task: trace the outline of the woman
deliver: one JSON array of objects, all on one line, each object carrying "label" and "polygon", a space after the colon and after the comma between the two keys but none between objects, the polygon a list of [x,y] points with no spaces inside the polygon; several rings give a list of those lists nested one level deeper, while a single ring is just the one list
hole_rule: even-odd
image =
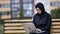
[{"label": "woman", "polygon": [[41,3],[37,3],[37,5],[35,7],[37,11],[37,15],[36,13],[33,18],[33,23],[35,26],[37,31],[46,31],[43,33],[39,33],[42,34],[50,34],[51,22],[51,18],[50,14],[49,14],[46,12],[45,11],[44,5]]}]

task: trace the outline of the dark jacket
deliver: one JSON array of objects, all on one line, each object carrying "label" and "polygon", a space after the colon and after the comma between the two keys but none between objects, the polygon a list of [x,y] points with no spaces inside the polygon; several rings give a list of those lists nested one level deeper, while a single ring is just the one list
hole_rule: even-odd
[{"label": "dark jacket", "polygon": [[[43,31],[47,31],[45,32],[50,34],[51,22],[51,16],[50,15],[46,13],[46,14],[40,16],[39,14],[35,14],[34,19],[33,17],[33,22],[36,27],[37,28],[41,29]],[[44,32],[44,34],[45,34],[45,33]]]},{"label": "dark jacket", "polygon": [[46,31],[47,32],[43,34],[50,34],[51,22],[51,18],[50,14],[49,14],[46,12],[45,11],[44,5],[41,3],[39,3],[34,7],[38,8],[37,7],[42,11],[42,14],[38,14],[38,13],[34,15],[33,20],[33,22],[37,29],[38,28],[42,30],[42,31]]},{"label": "dark jacket", "polygon": [[[46,34],[50,34],[51,24],[51,16],[49,14],[45,13],[45,14],[40,16],[39,14],[35,14],[33,20],[33,22],[37,29],[38,28],[42,30],[42,31],[46,31]],[[45,33],[44,32],[44,34],[45,34]]]}]

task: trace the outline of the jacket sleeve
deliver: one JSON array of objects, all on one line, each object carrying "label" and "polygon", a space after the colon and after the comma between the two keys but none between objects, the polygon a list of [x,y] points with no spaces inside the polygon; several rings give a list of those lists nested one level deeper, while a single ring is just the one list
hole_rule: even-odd
[{"label": "jacket sleeve", "polygon": [[47,22],[46,27],[45,25],[42,29],[41,27],[41,30],[49,30],[51,28],[51,24],[52,20],[51,22],[51,18],[50,14],[47,18]]},{"label": "jacket sleeve", "polygon": [[33,19],[33,24],[34,24],[37,29],[38,27],[38,22],[37,24],[38,20],[37,21],[36,16],[34,16]]}]

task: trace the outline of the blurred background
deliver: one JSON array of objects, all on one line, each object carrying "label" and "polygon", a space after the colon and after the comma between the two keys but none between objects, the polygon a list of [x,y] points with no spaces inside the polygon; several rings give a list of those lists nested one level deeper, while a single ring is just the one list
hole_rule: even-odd
[{"label": "blurred background", "polygon": [[[29,31],[28,27],[31,26],[32,26],[32,18],[35,13],[36,13],[35,6],[38,2],[40,2],[44,4],[45,8],[47,13],[51,14],[52,18],[52,24],[51,28],[52,26],[51,30],[51,34],[60,34],[60,0],[0,0],[0,34],[10,34],[14,33],[12,34],[28,34],[29,32]],[[17,33],[16,32],[17,30]],[[12,32],[12,33],[11,33],[11,32]]]}]

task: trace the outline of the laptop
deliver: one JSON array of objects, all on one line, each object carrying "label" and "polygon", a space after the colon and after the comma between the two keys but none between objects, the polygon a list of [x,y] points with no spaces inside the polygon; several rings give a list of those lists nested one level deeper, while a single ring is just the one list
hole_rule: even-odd
[{"label": "laptop", "polygon": [[30,27],[29,25],[28,28],[30,31],[30,33],[42,33],[46,31],[44,31],[38,32],[36,29],[35,25],[33,23]]}]

